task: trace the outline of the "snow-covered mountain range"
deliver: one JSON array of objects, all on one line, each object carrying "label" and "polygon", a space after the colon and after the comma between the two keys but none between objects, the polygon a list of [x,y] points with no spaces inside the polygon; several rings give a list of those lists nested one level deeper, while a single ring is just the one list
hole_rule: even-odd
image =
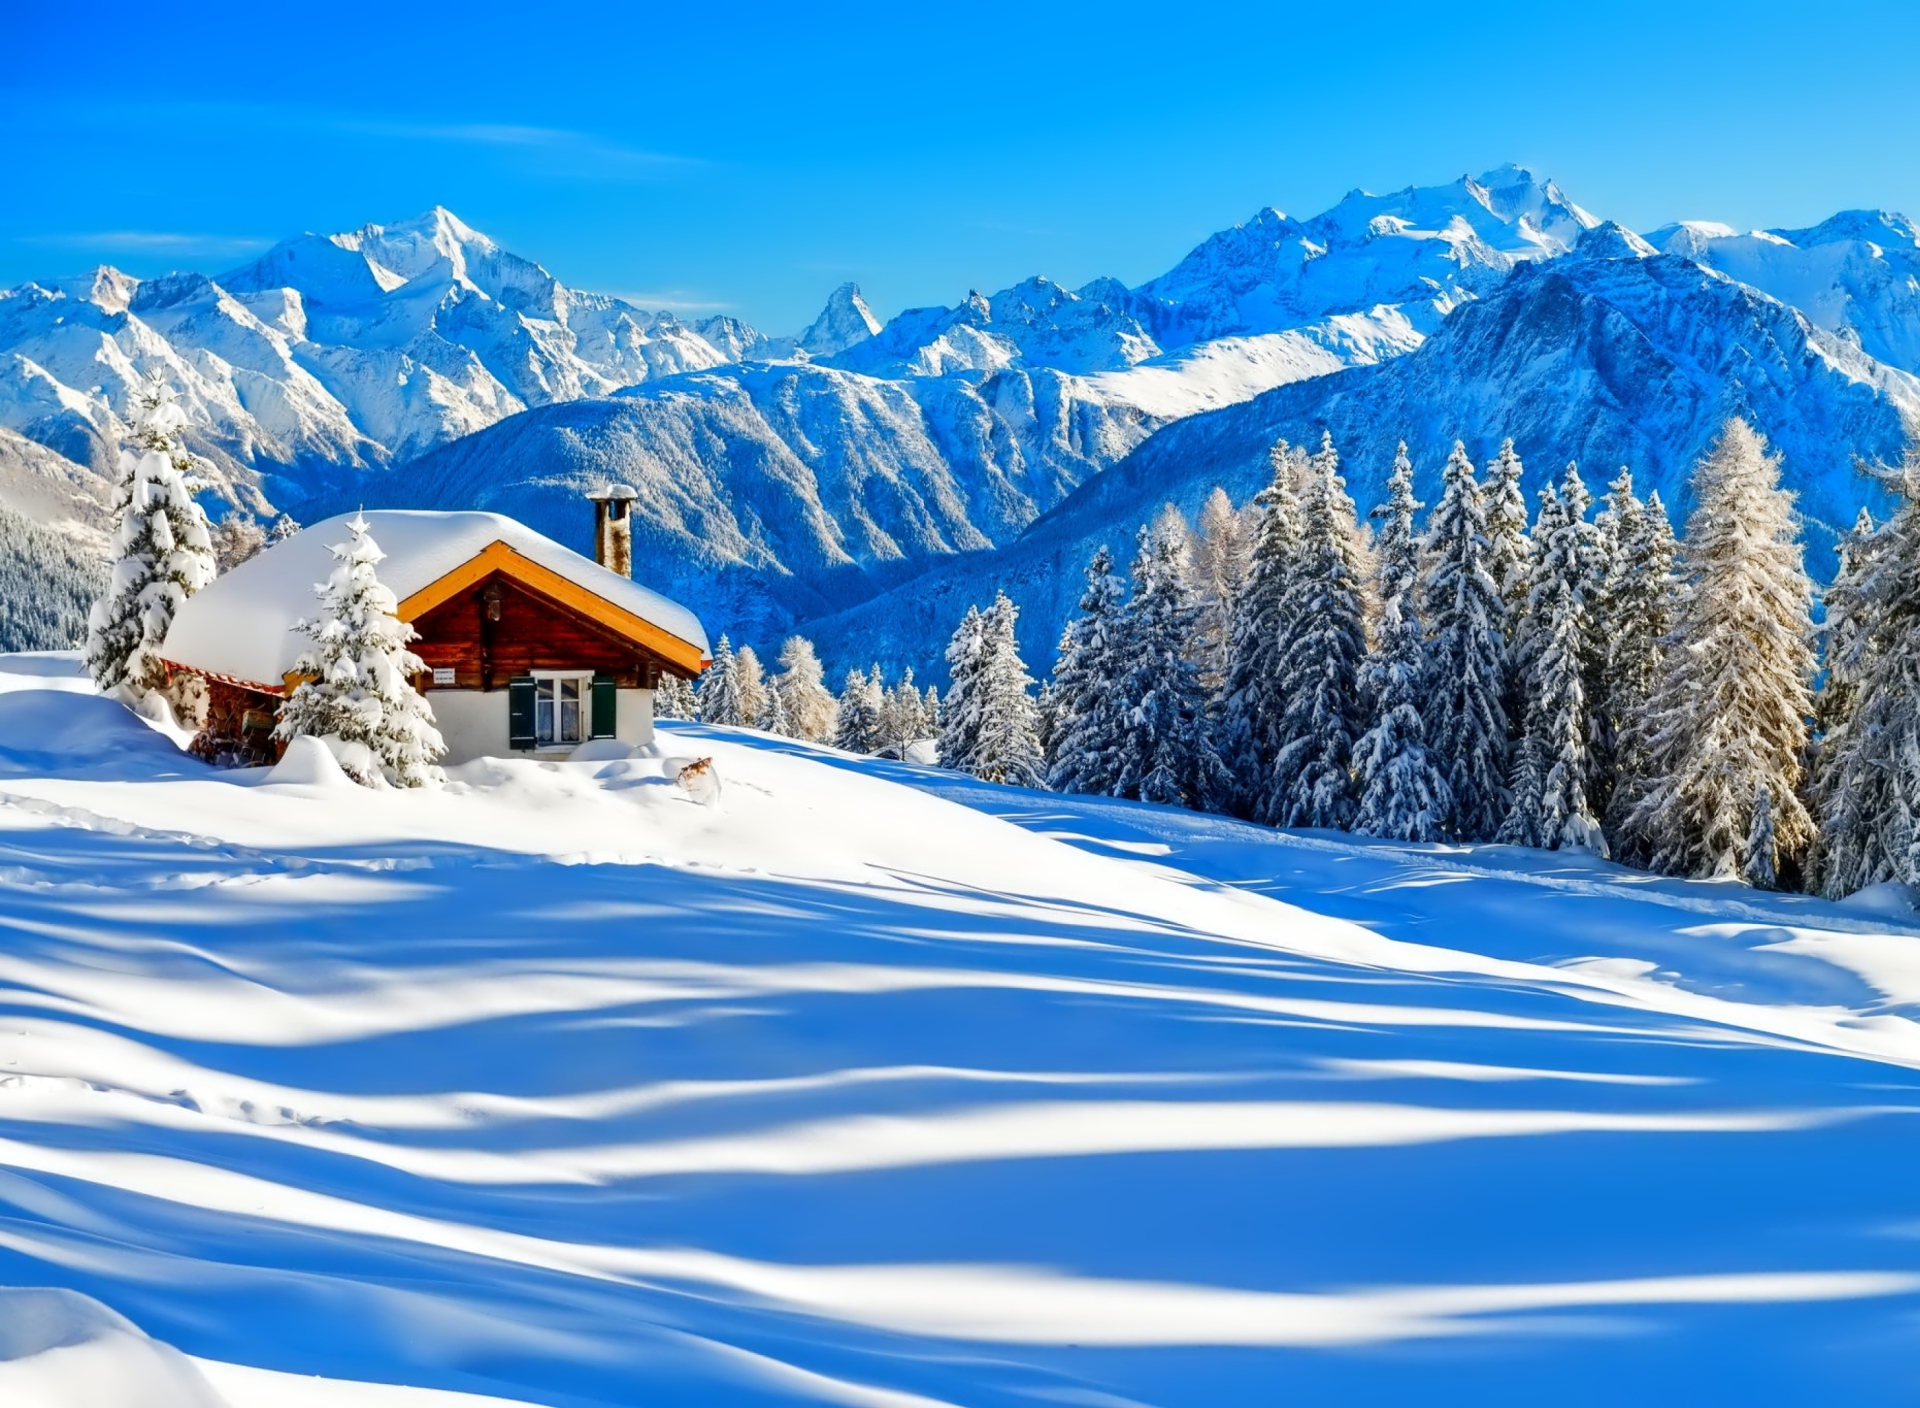
[{"label": "snow-covered mountain range", "polygon": [[1249,493],[1271,437],[1336,434],[1363,500],[1403,435],[1428,476],[1456,434],[1480,454],[1512,434],[1541,477],[1577,456],[1601,480],[1623,461],[1675,498],[1687,464],[1724,413],[1741,408],[1781,447],[1818,537],[1870,495],[1852,460],[1897,455],[1920,411],[1920,232],[1901,216],[1850,211],[1809,229],[1751,233],[1693,222],[1638,235],[1596,218],[1532,173],[1509,167],[1445,185],[1376,196],[1359,190],[1304,222],[1270,209],[1208,238],[1165,274],[1132,288],[1106,277],[1072,290],[1044,278],[880,321],[848,283],[802,333],[775,338],[728,316],[694,322],[573,289],[439,209],[404,223],[294,239],[227,273],[135,280],[111,269],[0,293],[0,436],[0,502],[97,534],[103,468],[139,380],[157,373],[176,386],[228,502],[310,518],[341,504],[501,508],[566,541],[586,542],[578,491],[610,477],[639,487],[644,571],[752,639],[831,614],[821,629],[853,651],[927,666],[967,593],[1018,583],[1040,616],[1027,635],[1043,647],[1078,576],[1070,557],[1096,538],[1121,545],[1165,497],[1190,503],[1217,482]]}]

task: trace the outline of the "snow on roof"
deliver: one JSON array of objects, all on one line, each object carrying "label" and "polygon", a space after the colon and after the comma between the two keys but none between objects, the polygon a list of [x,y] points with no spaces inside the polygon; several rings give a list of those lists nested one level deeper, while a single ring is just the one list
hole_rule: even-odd
[{"label": "snow on roof", "polygon": [[[293,631],[294,623],[319,613],[316,585],[326,582],[336,563],[330,548],[349,539],[344,513],[311,526],[235,568],[189,599],[178,612],[161,653],[170,662],[224,677],[279,687],[308,640]],[[401,602],[463,565],[497,541],[543,567],[709,655],[705,630],[692,611],[599,565],[509,517],[489,512],[366,510],[371,536],[386,555],[378,569],[380,579]]]}]

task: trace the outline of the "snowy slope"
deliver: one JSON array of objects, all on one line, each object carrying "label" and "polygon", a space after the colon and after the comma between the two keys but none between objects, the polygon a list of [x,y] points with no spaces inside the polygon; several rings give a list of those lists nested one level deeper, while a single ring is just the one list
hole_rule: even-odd
[{"label": "snowy slope", "polygon": [[1281,833],[1137,805],[1019,793],[740,733],[669,727],[667,747],[715,757],[726,790],[713,809],[687,802],[650,761],[474,764],[448,792],[385,794],[204,771],[45,657],[6,660],[0,695],[0,1283],[75,1289],[191,1357],[234,1408],[250,1369],[347,1381],[251,1402],[377,1403],[376,1383],[549,1404],[1216,1405],[1270,1401],[1519,1404],[1896,1401],[1909,1381],[1920,1272],[1911,1170],[1920,1129],[1920,928],[1914,916],[1645,876],[1506,848],[1411,848]]}]

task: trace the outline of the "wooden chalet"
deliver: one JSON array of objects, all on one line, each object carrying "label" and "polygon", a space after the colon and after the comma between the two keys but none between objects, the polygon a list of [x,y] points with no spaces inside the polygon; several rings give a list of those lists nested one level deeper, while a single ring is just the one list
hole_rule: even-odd
[{"label": "wooden chalet", "polygon": [[[416,682],[426,694],[452,763],[521,752],[559,756],[594,738],[640,744],[652,740],[652,693],[664,674],[693,679],[709,660],[705,631],[691,611],[630,580],[630,489],[621,486],[596,496],[595,562],[509,518],[486,512],[366,511],[372,537],[385,554],[378,574],[398,599],[397,615],[421,636],[412,646],[427,668]],[[169,667],[205,676],[210,692],[209,716],[193,748],[208,759],[237,763],[271,762],[278,754],[270,738],[280,700],[300,682],[293,663],[310,642],[294,626],[319,612],[315,584],[325,582],[336,564],[330,549],[349,538],[346,514],[311,526],[227,573],[182,605],[162,651]]]}]

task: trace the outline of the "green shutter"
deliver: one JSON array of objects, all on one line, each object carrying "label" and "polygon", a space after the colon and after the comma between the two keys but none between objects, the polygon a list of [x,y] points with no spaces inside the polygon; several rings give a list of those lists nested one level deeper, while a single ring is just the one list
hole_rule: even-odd
[{"label": "green shutter", "polygon": [[531,676],[516,676],[508,681],[509,707],[509,744],[513,750],[530,750],[536,746],[535,703],[535,682]]},{"label": "green shutter", "polygon": [[617,696],[616,683],[613,677],[598,675],[592,679],[590,738],[611,738],[615,736],[617,725]]}]

